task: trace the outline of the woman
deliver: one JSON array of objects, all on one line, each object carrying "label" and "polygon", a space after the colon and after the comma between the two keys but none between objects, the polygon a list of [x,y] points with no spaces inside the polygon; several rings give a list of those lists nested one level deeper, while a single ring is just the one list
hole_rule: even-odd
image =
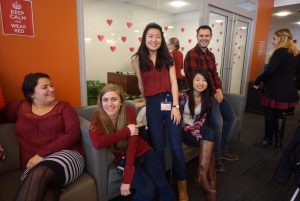
[{"label": "woman", "polygon": [[164,166],[164,127],[166,127],[173,157],[174,165],[178,182],[178,192],[180,201],[188,201],[186,177],[186,173],[185,160],[182,148],[181,133],[179,122],[181,118],[179,109],[178,98],[178,89],[174,64],[172,57],[169,52],[164,38],[162,29],[157,23],[149,23],[146,27],[143,33],[141,45],[138,50],[132,58],[132,66],[135,73],[137,75],[139,88],[144,97],[147,110],[146,111],[146,116],[152,145],[155,151],[159,154],[160,161]]},{"label": "woman", "polygon": [[169,39],[168,47],[171,53],[174,60],[175,69],[176,71],[176,75],[178,86],[179,91],[184,89],[185,80],[184,79],[181,73],[181,71],[183,68],[183,55],[181,51],[179,50],[180,46],[180,43],[178,39],[179,38],[173,37]]},{"label": "woman", "polygon": [[254,144],[255,147],[264,148],[272,145],[273,135],[275,135],[275,147],[281,148],[283,136],[284,135],[285,119],[284,112],[290,108],[295,107],[298,103],[298,97],[297,90],[295,86],[294,78],[296,70],[296,56],[298,52],[294,43],[293,42],[293,37],[289,29],[281,29],[276,31],[273,37],[273,44],[275,49],[269,61],[268,66],[264,72],[257,78],[254,84],[254,88],[258,89],[261,81],[264,83],[264,90],[261,103],[265,109],[265,132],[264,139],[259,143]]},{"label": "woman", "polygon": [[26,100],[18,101],[7,105],[1,113],[1,118],[9,122],[16,122],[16,132],[20,146],[20,159],[21,169],[25,170],[22,176],[22,182],[14,198],[15,201],[30,200],[34,201],[49,200],[58,201],[60,193],[63,187],[75,181],[82,173],[84,169],[84,164],[83,151],[80,142],[80,125],[78,116],[72,107],[66,102],[56,100],[55,93],[55,89],[52,84],[48,75],[43,73],[33,73],[25,76],[22,88]]},{"label": "woman", "polygon": [[123,179],[120,189],[121,195],[126,196],[130,194],[131,184],[135,190],[135,193],[132,200],[137,201],[152,201],[155,196],[155,191],[157,191],[158,198],[162,201],[176,201],[175,195],[165,177],[164,172],[160,163],[157,163],[158,158],[156,154],[144,140],[138,136],[138,128],[136,124],[136,117],[134,109],[126,105],[121,88],[116,85],[111,84],[107,84],[99,93],[97,110],[94,114],[91,122],[90,133],[90,137],[93,145],[96,149],[100,149],[104,147],[110,147],[116,157],[115,162],[119,171],[123,172]]},{"label": "woman", "polygon": [[214,152],[215,136],[213,132],[205,125],[207,115],[208,115],[211,109],[212,85],[210,78],[206,70],[196,70],[193,74],[190,81],[189,86],[189,90],[183,91],[180,95],[180,106],[182,114],[183,142],[189,145],[189,146],[200,147],[199,152],[199,163],[197,172],[195,178],[195,182],[199,184],[207,192],[207,201],[216,201],[216,182],[215,161]]}]

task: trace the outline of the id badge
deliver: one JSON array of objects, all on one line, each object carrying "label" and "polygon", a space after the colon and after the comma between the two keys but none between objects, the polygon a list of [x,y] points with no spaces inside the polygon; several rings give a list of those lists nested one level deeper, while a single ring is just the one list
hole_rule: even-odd
[{"label": "id badge", "polygon": [[171,103],[172,102],[161,102],[161,111],[171,111],[172,108]]}]

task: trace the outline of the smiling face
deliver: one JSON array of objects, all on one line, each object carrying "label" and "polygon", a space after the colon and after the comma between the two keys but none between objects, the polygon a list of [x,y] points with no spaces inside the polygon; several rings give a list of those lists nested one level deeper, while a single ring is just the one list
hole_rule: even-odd
[{"label": "smiling face", "polygon": [[206,90],[208,86],[208,84],[205,78],[200,74],[196,74],[193,80],[193,86],[194,92],[199,93],[200,93]]},{"label": "smiling face", "polygon": [[151,28],[147,31],[145,39],[146,47],[147,47],[149,51],[157,51],[161,46],[162,41],[162,37],[161,33],[159,29]]},{"label": "smiling face", "polygon": [[107,115],[108,115],[110,119],[114,119],[118,116],[122,103],[121,104],[121,99],[118,93],[114,91],[108,91],[102,96],[101,100],[103,109]]},{"label": "smiling face", "polygon": [[212,35],[209,29],[199,29],[197,36],[198,46],[202,49],[206,49],[209,44],[212,37]]},{"label": "smiling face", "polygon": [[32,94],[33,103],[39,105],[48,105],[54,102],[55,100],[55,89],[52,84],[49,78],[39,78],[36,87],[35,85],[33,96]]}]

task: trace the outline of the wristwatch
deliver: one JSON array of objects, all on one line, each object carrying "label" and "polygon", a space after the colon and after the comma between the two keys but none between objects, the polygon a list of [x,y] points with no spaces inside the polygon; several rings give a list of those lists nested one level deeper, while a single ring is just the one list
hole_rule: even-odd
[{"label": "wristwatch", "polygon": [[179,105],[178,104],[171,106],[174,107],[178,109],[179,109]]}]

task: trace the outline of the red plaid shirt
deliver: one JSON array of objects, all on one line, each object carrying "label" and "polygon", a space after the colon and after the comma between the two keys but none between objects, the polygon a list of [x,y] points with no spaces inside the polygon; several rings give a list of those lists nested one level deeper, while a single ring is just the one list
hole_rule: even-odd
[{"label": "red plaid shirt", "polygon": [[213,91],[215,92],[216,89],[221,89],[221,81],[217,71],[216,65],[215,58],[214,54],[207,49],[205,54],[197,44],[194,48],[188,51],[185,57],[184,64],[184,66],[185,78],[188,83],[191,78],[193,70],[198,69],[202,69],[200,68],[207,70],[211,77],[214,85]]}]

